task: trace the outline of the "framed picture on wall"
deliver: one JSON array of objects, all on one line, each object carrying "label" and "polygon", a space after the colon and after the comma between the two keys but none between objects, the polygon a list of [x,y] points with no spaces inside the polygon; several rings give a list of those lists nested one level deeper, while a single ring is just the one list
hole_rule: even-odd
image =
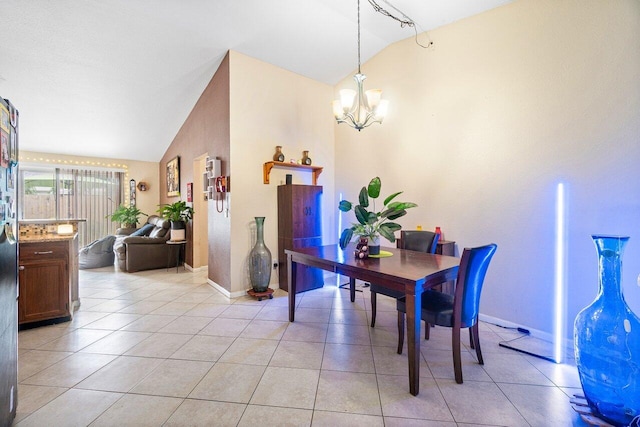
[{"label": "framed picture on wall", "polygon": [[0,129],[0,167],[7,168],[10,163],[10,156],[9,151],[10,145],[9,138],[9,134],[4,131],[5,130]]},{"label": "framed picture on wall", "polygon": [[167,173],[166,179],[167,181],[167,196],[169,197],[180,196],[180,179],[179,160],[179,156],[177,156],[169,161],[168,161],[166,169]]},{"label": "framed picture on wall", "polygon": [[136,183],[134,179],[131,179],[129,183],[130,187],[130,191],[129,195],[130,201],[130,206],[136,206]]}]

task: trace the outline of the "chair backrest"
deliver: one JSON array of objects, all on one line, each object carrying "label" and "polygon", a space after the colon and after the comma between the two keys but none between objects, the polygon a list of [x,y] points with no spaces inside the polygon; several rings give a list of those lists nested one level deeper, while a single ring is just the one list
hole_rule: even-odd
[{"label": "chair backrest", "polygon": [[435,254],[439,235],[433,232],[420,230],[408,230],[406,231],[401,231],[400,248],[410,250]]},{"label": "chair backrest", "polygon": [[[477,321],[481,291],[488,266],[497,248],[497,244],[490,244],[485,246],[474,248],[465,248],[462,255],[458,273],[454,299],[454,323],[459,317],[462,328],[473,326]],[[455,314],[460,312],[460,317]]]}]

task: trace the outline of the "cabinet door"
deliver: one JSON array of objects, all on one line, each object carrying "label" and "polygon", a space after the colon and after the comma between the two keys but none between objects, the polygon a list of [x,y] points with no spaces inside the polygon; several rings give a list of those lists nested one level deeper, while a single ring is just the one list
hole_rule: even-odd
[{"label": "cabinet door", "polygon": [[284,185],[278,187],[278,236],[285,238],[297,238],[320,237],[322,233],[321,222],[321,206],[322,186],[294,185]]},{"label": "cabinet door", "polygon": [[69,291],[66,270],[66,261],[58,259],[35,261],[25,261],[20,263],[19,278],[19,323],[23,323],[69,316]]}]

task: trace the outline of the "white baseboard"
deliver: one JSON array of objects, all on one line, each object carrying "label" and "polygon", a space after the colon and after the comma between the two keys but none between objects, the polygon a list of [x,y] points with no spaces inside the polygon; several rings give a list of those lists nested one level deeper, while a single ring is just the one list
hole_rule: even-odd
[{"label": "white baseboard", "polygon": [[228,298],[237,298],[246,295],[246,290],[231,292],[226,289],[220,285],[208,278],[207,277],[207,282],[208,284]]},{"label": "white baseboard", "polygon": [[[247,290],[243,290],[234,292],[230,292],[226,289],[220,285],[210,279],[206,279],[208,284],[228,298],[236,298],[247,295]],[[280,289],[278,284],[270,284],[268,287],[274,290]]]},{"label": "white baseboard", "polygon": [[184,263],[184,266],[186,270],[193,272],[198,272],[208,270],[208,266],[207,265],[195,268],[191,266],[186,263]]},{"label": "white baseboard", "polygon": [[228,298],[231,298],[231,293],[223,287],[215,282],[208,278],[207,279],[207,283],[222,294]]},{"label": "white baseboard", "polygon": [[[554,337],[551,333],[535,329],[528,326],[524,325],[517,324],[510,321],[486,315],[479,313],[479,320],[489,323],[510,328],[522,328],[528,330],[530,333],[530,335],[539,339],[550,342],[554,342]],[[573,339],[564,338],[564,344],[565,348],[573,348]]]}]

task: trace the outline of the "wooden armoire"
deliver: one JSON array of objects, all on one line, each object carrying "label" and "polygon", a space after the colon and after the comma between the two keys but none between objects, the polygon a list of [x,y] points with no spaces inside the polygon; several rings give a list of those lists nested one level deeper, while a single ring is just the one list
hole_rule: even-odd
[{"label": "wooden armoire", "polygon": [[[280,288],[288,292],[289,287],[288,280],[287,258],[284,249],[295,249],[322,245],[321,204],[322,186],[289,184],[278,186],[278,248],[279,282]],[[302,292],[323,286],[323,270],[302,265],[297,266],[297,292]]]}]

